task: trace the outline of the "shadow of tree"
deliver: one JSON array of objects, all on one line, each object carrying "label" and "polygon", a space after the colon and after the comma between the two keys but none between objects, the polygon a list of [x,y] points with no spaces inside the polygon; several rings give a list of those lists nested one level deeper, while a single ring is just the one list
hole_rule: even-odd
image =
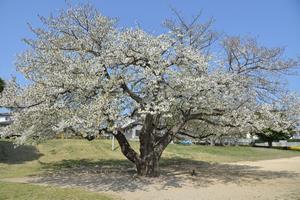
[{"label": "shadow of tree", "polygon": [[36,147],[29,145],[27,145],[15,146],[12,142],[8,141],[0,141],[0,163],[15,164],[20,164],[27,161],[37,160],[39,158],[43,155],[38,151]]},{"label": "shadow of tree", "polygon": [[97,161],[85,160],[65,160],[60,162],[49,164],[43,163],[44,174],[38,179],[34,179],[34,182],[53,184],[72,187],[77,186],[84,187],[93,191],[131,191],[142,190],[147,191],[150,187],[154,187],[159,190],[171,188],[178,188],[190,183],[195,187],[206,187],[212,184],[219,183],[234,183],[239,185],[250,184],[254,182],[268,179],[285,178],[299,178],[300,174],[286,171],[270,171],[262,170],[257,167],[242,165],[228,164],[212,163],[179,158],[161,159],[161,176],[157,178],[146,178],[137,176],[134,165],[126,160],[101,160]]}]

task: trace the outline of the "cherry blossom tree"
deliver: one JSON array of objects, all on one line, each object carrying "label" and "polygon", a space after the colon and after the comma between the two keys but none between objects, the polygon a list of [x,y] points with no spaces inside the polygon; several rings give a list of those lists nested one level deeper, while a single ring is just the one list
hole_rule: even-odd
[{"label": "cherry blossom tree", "polygon": [[[2,135],[20,134],[19,143],[32,140],[53,138],[58,133],[68,129],[78,133],[86,133],[91,136],[105,132],[115,136],[125,157],[136,165],[138,175],[156,177],[159,173],[159,160],[164,150],[172,140],[180,135],[199,137],[196,132],[191,134],[187,129],[195,122],[206,128],[208,135],[218,132],[225,134],[236,132],[246,134],[254,130],[261,130],[273,123],[274,130],[281,130],[293,123],[289,118],[284,119],[272,111],[274,107],[271,98],[278,94],[278,88],[271,75],[291,69],[297,65],[295,61],[281,59],[282,49],[268,49],[260,46],[254,41],[243,41],[239,38],[225,38],[222,43],[223,51],[222,55],[213,54],[211,46],[217,39],[218,34],[210,29],[211,22],[202,24],[198,22],[200,16],[196,16],[191,23],[187,23],[176,12],[177,20],[168,20],[164,23],[169,32],[159,35],[154,35],[137,28],[120,29],[116,27],[117,20],[103,16],[93,6],[87,5],[61,11],[57,16],[40,17],[44,27],[38,28],[29,27],[35,35],[34,39],[23,40],[30,48],[18,56],[16,67],[30,83],[25,86],[19,85],[15,79],[8,81],[0,99],[0,106],[12,110],[14,123],[2,129]],[[139,138],[139,153],[132,148],[124,135],[124,131],[139,125],[143,125]]]}]

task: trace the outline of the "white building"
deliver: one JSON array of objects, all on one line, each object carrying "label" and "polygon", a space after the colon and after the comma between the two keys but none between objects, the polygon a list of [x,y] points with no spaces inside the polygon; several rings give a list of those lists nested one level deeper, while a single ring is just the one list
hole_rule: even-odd
[{"label": "white building", "polygon": [[0,113],[0,126],[3,126],[8,125],[12,123],[12,119],[11,114],[7,113]]},{"label": "white building", "polygon": [[137,140],[139,139],[139,135],[142,129],[142,126],[140,125],[136,125],[138,126],[135,126],[132,128],[125,131],[125,137],[130,140]]}]

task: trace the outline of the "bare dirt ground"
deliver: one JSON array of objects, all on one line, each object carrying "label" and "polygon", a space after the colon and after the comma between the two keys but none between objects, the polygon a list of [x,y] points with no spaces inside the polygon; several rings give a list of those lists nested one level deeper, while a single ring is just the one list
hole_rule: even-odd
[{"label": "bare dirt ground", "polygon": [[[223,164],[202,162],[198,161],[175,163],[162,168],[162,175],[158,178],[146,179],[135,176],[133,168],[94,166],[85,167],[80,165],[75,167],[54,172],[52,171],[42,177],[11,179],[5,181],[22,182],[28,182],[38,184],[55,185],[65,187],[79,187],[94,191],[108,193],[126,200],[180,200],[184,199],[191,200],[241,200],[245,199],[274,200],[300,200],[300,157],[289,158],[251,162],[243,162]],[[190,172],[194,170],[197,174],[192,176]]]}]

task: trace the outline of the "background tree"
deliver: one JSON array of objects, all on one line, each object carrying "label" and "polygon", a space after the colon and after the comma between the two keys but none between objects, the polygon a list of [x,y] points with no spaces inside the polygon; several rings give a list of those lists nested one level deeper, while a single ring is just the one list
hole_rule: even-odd
[{"label": "background tree", "polygon": [[[273,109],[270,113],[271,115],[267,116],[260,112],[256,113],[258,118],[257,121],[263,120],[266,125],[265,129],[253,129],[253,134],[258,136],[260,141],[268,142],[268,146],[272,148],[272,142],[276,141],[289,139],[296,131],[299,124],[299,115],[298,111],[300,106],[298,97],[294,96],[290,96],[282,100],[280,105],[273,105]],[[277,123],[277,126],[281,126],[281,129],[274,129],[274,123]],[[277,115],[279,118],[279,120],[274,120],[273,115]],[[286,125],[287,120],[290,122]]]},{"label": "background tree", "polygon": [[0,78],[0,94],[4,89],[5,83],[3,79]]},{"label": "background tree", "polygon": [[272,142],[282,140],[286,140],[290,138],[294,132],[293,129],[292,129],[285,131],[275,131],[270,128],[265,130],[264,130],[261,132],[255,134],[259,137],[259,140],[264,142],[268,142],[268,146],[271,147],[272,147]]},{"label": "background tree", "polygon": [[[262,130],[268,126],[268,121],[258,120],[256,112],[260,111],[267,116],[271,116],[272,106],[266,101],[258,101],[260,86],[270,86],[264,82],[269,79],[270,73],[277,73],[294,67],[297,62],[282,59],[280,55],[268,56],[273,51],[263,47],[255,47],[256,43],[251,43],[254,47],[248,51],[250,60],[254,53],[262,59],[247,61],[242,66],[240,59],[243,59],[244,49],[243,44],[237,46],[242,51],[239,56],[225,56],[217,57],[208,49],[215,39],[215,34],[209,27],[210,23],[198,24],[199,15],[195,17],[191,23],[185,23],[177,13],[177,20],[169,20],[166,25],[170,30],[166,34],[152,35],[139,28],[121,29],[116,28],[116,20],[103,16],[93,7],[88,5],[61,11],[59,15],[47,18],[41,17],[44,27],[35,29],[30,27],[37,37],[24,40],[30,48],[18,57],[17,68],[31,83],[23,88],[15,80],[9,81],[0,98],[0,106],[11,109],[13,113],[14,123],[1,132],[6,135],[20,133],[19,143],[34,139],[53,138],[58,133],[69,127],[76,132],[85,132],[91,136],[104,132],[109,133],[115,136],[125,157],[137,166],[137,174],[145,176],[157,176],[159,172],[159,160],[164,150],[171,141],[180,135],[186,135],[185,131],[193,123],[198,122],[212,130],[228,134],[236,132],[244,135],[253,129]],[[139,138],[139,153],[131,147],[124,134],[125,129],[130,129],[137,125],[143,125]],[[227,53],[235,52],[236,46],[224,44]],[[283,121],[277,114],[272,112],[272,119]],[[275,124],[274,129],[279,130],[286,127]],[[289,119],[285,119],[285,124],[292,123]],[[190,135],[197,138],[197,132]],[[229,132],[228,128],[237,130]]]}]

